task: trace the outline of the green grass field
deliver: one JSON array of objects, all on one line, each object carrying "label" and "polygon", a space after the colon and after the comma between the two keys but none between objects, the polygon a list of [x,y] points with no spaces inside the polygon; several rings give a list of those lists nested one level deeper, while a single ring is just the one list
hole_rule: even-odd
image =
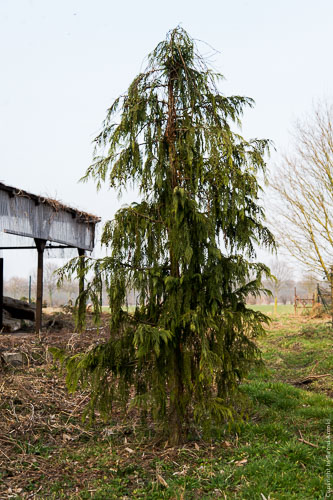
[{"label": "green grass field", "polygon": [[[304,317],[295,317],[282,314],[273,318],[264,338],[259,341],[265,364],[263,369],[252,371],[242,385],[238,402],[245,412],[245,420],[237,426],[216,428],[210,439],[204,440],[198,431],[183,447],[171,448],[167,444],[155,441],[153,435],[146,434],[134,418],[124,421],[118,420],[104,424],[98,421],[89,429],[82,427],[80,420],[85,394],[79,395],[71,410],[58,410],[45,402],[43,412],[46,427],[44,433],[31,425],[17,444],[15,460],[15,473],[8,467],[2,475],[7,494],[11,487],[11,498],[62,499],[200,499],[317,500],[328,498],[327,470],[329,465],[332,474],[332,455],[328,460],[328,423],[332,424],[333,410],[332,396],[333,354],[333,333],[327,319],[310,320]],[[46,364],[30,374],[49,381],[57,379],[63,388],[63,377],[58,375],[53,364]],[[15,413],[13,429],[19,426],[21,406],[13,401],[6,411]],[[69,398],[62,392],[64,400]]]},{"label": "green grass field", "polygon": [[[258,310],[268,315],[273,315],[274,311],[274,306],[275,305],[272,304],[268,305],[249,305],[247,306],[255,310]],[[278,304],[277,309],[277,314],[280,315],[287,315],[294,314],[294,305],[292,304],[282,305]]]},{"label": "green grass field", "polygon": [[[135,310],[135,306],[133,305],[131,305],[126,308],[122,308],[125,310],[129,312],[129,313],[133,313]],[[102,306],[102,311],[106,313],[110,313],[110,309],[109,306]]]}]

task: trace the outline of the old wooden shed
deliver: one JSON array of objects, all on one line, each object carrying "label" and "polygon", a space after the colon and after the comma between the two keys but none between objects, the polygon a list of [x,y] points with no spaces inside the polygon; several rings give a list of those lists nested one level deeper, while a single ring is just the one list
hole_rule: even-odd
[{"label": "old wooden shed", "polygon": [[[46,197],[35,195],[19,189],[0,183],[0,245],[0,250],[27,249],[35,248],[37,252],[37,285],[36,308],[36,332],[40,331],[42,323],[43,279],[43,262],[44,250],[75,248],[83,259],[86,251],[92,251],[95,243],[95,230],[100,218],[65,205],[57,201]],[[2,327],[3,301],[3,258],[0,258],[0,331]],[[2,235],[13,235],[13,244],[4,245]],[[79,287],[82,292],[84,285],[82,278]],[[30,244],[21,244],[26,241]],[[11,241],[7,236],[6,241]]]}]

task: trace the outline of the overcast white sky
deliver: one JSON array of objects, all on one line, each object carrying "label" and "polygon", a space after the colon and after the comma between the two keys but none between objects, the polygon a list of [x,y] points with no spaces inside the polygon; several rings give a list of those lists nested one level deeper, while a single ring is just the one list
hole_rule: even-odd
[{"label": "overcast white sky", "polygon": [[[165,36],[166,32],[180,23],[194,37],[205,41],[221,52],[215,56],[214,66],[227,78],[221,88],[224,95],[239,94],[255,98],[256,106],[244,116],[243,134],[247,137],[265,137],[273,140],[279,152],[288,148],[290,130],[295,119],[311,109],[314,100],[332,97],[333,69],[332,61],[333,33],[333,2],[329,0],[200,0],[137,1],[131,0],[0,0],[0,126],[1,154],[0,181],[39,194],[46,195],[108,219],[121,204],[114,194],[106,189],[97,194],[93,183],[83,184],[78,182],[92,158],[92,140],[98,132],[107,108],[118,94],[124,91],[142,66],[143,59]],[[36,255],[22,251],[5,254],[5,278],[14,274],[29,275]]]}]

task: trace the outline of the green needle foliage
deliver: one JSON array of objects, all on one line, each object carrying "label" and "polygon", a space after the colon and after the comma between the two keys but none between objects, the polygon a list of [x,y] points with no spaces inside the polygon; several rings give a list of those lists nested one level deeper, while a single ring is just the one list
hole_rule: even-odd
[{"label": "green needle foliage", "polygon": [[[262,275],[270,272],[263,264],[253,263],[255,245],[274,247],[273,237],[263,223],[264,215],[258,200],[260,189],[257,177],[265,169],[264,154],[268,147],[268,140],[246,140],[230,128],[233,123],[238,124],[244,107],[252,104],[252,99],[236,96],[224,97],[217,88],[221,76],[208,68],[189,35],[178,26],[149,54],[147,70],[136,77],[124,95],[116,99],[108,111],[101,134],[96,138],[97,151],[94,163],[88,168],[85,179],[92,178],[100,185],[106,183],[120,193],[130,184],[138,187],[142,201],[120,209],[104,228],[101,242],[109,248],[109,256],[96,260],[86,258],[84,267],[74,260],[63,270],[63,274],[95,272],[85,292],[93,300],[97,314],[99,310],[98,292],[102,277],[107,281],[111,312],[110,341],[67,361],[69,387],[75,390],[79,381],[91,385],[91,409],[97,408],[108,416],[112,410],[112,405],[121,403],[125,411],[132,403],[163,428],[173,445],[185,438],[190,421],[204,425],[234,419],[234,399],[239,383],[253,363],[261,358],[253,339],[262,333],[265,315],[246,308],[246,296],[260,294]],[[126,293],[130,288],[138,293],[138,301],[133,315],[125,311]]]}]

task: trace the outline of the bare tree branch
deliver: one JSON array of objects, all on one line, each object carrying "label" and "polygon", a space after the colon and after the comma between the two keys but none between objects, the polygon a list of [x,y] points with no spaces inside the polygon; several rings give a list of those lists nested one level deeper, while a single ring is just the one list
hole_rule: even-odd
[{"label": "bare tree branch", "polygon": [[294,132],[294,152],[284,156],[275,174],[270,180],[270,186],[273,193],[271,208],[271,221],[280,244],[307,269],[330,278],[330,267],[333,263],[333,106],[325,102],[317,105],[314,110],[313,115],[296,124]]}]

